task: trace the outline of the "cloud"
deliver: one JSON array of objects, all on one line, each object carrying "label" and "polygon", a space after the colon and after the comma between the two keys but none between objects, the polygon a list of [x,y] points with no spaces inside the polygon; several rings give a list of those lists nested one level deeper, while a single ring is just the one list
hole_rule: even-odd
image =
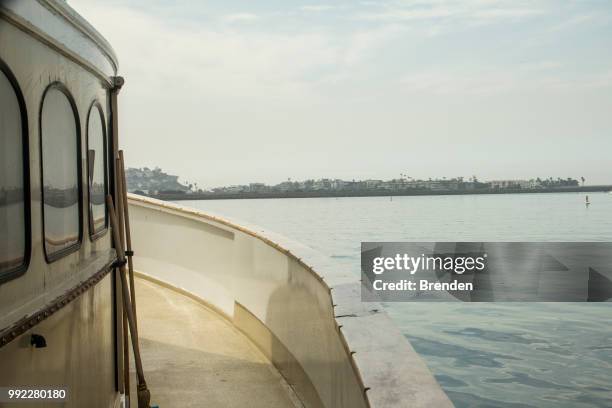
[{"label": "cloud", "polygon": [[546,13],[543,9],[527,8],[493,8],[491,9],[486,9],[475,11],[467,16],[479,19],[489,19],[512,18],[516,18],[529,17]]},{"label": "cloud", "polygon": [[259,16],[251,13],[237,13],[235,14],[231,14],[223,17],[223,20],[231,23],[238,22],[247,22],[257,20],[259,19]]},{"label": "cloud", "polygon": [[365,30],[357,31],[351,34],[350,38],[346,47],[343,52],[344,57],[343,60],[346,65],[353,66],[366,60],[370,57],[374,55],[375,51],[382,48],[390,41],[399,37],[406,32],[406,28],[396,24],[387,24],[380,27]]},{"label": "cloud", "polygon": [[337,8],[336,6],[328,5],[318,4],[316,5],[304,5],[300,7],[300,10],[310,12],[321,12],[326,11],[333,10]]},{"label": "cloud", "polygon": [[[167,21],[161,16],[147,14],[125,7],[108,8],[93,2],[84,2],[81,7],[88,15],[95,16],[96,26],[105,34],[116,49],[124,75],[133,75],[141,83],[171,76],[193,92],[204,92],[208,95],[214,94],[226,99],[238,96],[259,98],[272,94],[276,95],[293,94],[304,87],[308,75],[321,67],[336,64],[340,58],[338,50],[324,33],[277,33],[262,31],[243,31],[230,25],[200,25],[190,24],[178,25]],[[223,21],[234,22],[252,21],[257,18],[255,14],[241,13],[223,17]]]},{"label": "cloud", "polygon": [[581,77],[563,78],[553,76],[543,79],[544,84],[551,89],[564,91],[587,90],[600,90],[607,89],[612,87],[612,70],[606,72],[580,76]]},{"label": "cloud", "polygon": [[588,75],[584,74],[578,77],[570,75],[561,71],[562,63],[555,61],[541,61],[522,64],[515,67],[501,67],[489,66],[471,67],[441,70],[432,69],[412,72],[404,75],[399,81],[404,90],[412,92],[422,92],[436,95],[485,95],[502,94],[510,92],[519,93],[538,91],[554,92],[559,91],[571,91],[591,89],[599,89],[612,86],[612,72],[597,73]]},{"label": "cloud", "polygon": [[450,1],[433,0],[425,2],[393,2],[381,3],[378,8],[373,8],[366,12],[354,13],[353,18],[358,20],[389,21],[440,20],[444,19],[477,20],[481,21],[486,20],[513,19],[529,17],[544,13],[543,9],[527,5],[522,5],[520,1],[511,2],[501,1],[486,1],[476,0]]},{"label": "cloud", "polygon": [[547,31],[551,33],[555,33],[566,30],[572,29],[578,26],[587,24],[591,24],[595,22],[603,20],[604,21],[609,20],[609,16],[601,16],[596,14],[590,13],[586,13],[582,14],[574,15],[567,19],[561,22],[556,23],[548,28]]},{"label": "cloud", "polygon": [[542,71],[547,71],[559,69],[563,67],[563,65],[560,61],[544,60],[542,61],[536,61],[520,64],[517,68],[526,71],[535,71],[533,72]]},{"label": "cloud", "polygon": [[516,88],[517,82],[515,75],[509,72],[493,71],[484,71],[477,73],[467,70],[462,71],[458,70],[453,71],[449,70],[432,70],[412,72],[405,75],[399,81],[404,90],[412,92],[422,92],[436,95],[463,94],[490,94],[510,90]]}]

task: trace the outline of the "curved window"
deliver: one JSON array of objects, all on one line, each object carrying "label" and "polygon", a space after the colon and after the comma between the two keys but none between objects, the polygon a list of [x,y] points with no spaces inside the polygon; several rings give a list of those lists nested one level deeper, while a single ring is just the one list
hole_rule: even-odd
[{"label": "curved window", "polygon": [[66,89],[61,84],[53,84],[48,88],[43,97],[40,120],[41,157],[43,194],[44,244],[45,253],[48,263],[70,252],[78,247],[82,235],[81,224],[81,191],[79,166],[80,162],[80,139],[77,110]]},{"label": "curved window", "polygon": [[19,275],[25,271],[29,255],[29,186],[27,144],[27,124],[25,106],[15,80],[4,65],[0,61],[0,282],[6,281]]},{"label": "curved window", "polygon": [[94,238],[98,237],[106,230],[107,224],[107,213],[105,201],[105,197],[107,193],[107,169],[106,156],[107,158],[105,124],[102,109],[98,103],[94,103],[89,112],[87,130],[87,138],[88,148],[87,152],[88,170],[89,200],[89,219],[90,235]]}]

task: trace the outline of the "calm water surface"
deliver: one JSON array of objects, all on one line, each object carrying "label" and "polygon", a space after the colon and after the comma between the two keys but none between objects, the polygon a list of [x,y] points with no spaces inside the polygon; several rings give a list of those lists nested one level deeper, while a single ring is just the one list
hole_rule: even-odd
[{"label": "calm water surface", "polygon": [[[389,303],[384,306],[405,335],[425,360],[457,407],[518,408],[612,407],[612,304],[544,303],[517,304],[501,303],[472,304],[456,303]],[[586,209],[584,194],[562,193],[556,194],[479,195],[457,196],[399,197],[276,199],[201,201],[184,201],[180,204],[221,215],[238,222],[245,221],[282,234],[328,255],[333,264],[360,273],[360,241],[612,241],[612,194],[589,194],[592,205]]]}]

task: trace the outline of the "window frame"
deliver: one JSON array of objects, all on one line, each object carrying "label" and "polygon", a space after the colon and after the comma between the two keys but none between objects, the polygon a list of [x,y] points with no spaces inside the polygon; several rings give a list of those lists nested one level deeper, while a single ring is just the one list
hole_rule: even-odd
[{"label": "window frame", "polygon": [[31,194],[30,189],[29,136],[28,117],[26,105],[19,83],[6,63],[0,58],[0,71],[8,80],[16,96],[20,111],[20,115],[22,135],[22,163],[23,167],[22,172],[23,181],[24,229],[24,259],[21,265],[8,270],[0,274],[0,285],[4,283],[17,278],[25,274],[28,269],[31,259]]},{"label": "window frame", "polygon": [[[90,141],[89,136],[89,126],[91,115],[94,109],[97,109],[100,116],[100,120],[102,125],[103,152],[104,166],[104,196],[109,195],[108,158],[108,142],[106,120],[102,106],[96,98],[90,105],[87,115],[86,126],[86,145],[87,153],[89,152]],[[87,180],[88,208],[88,214],[89,236],[91,242],[96,241],[107,233],[109,226],[109,214],[106,202],[104,205],[105,216],[104,228],[103,228],[96,232],[94,231],[93,216],[93,206],[91,198],[91,189],[89,173],[90,166],[88,153],[86,155]]]},{"label": "window frame", "polygon": [[[83,208],[82,175],[82,151],[80,118],[76,104],[68,88],[62,82],[56,81],[49,84],[45,89],[42,95],[39,108],[38,122],[39,138],[40,172],[41,214],[42,247],[47,265],[52,263],[80,249],[83,239]],[[45,101],[48,92],[53,89],[62,92],[66,97],[71,107],[75,121],[76,137],[77,184],[78,198],[78,238],[75,243],[67,247],[49,254],[46,247],[45,214],[44,207],[45,203],[44,190],[44,176],[42,114]]]}]

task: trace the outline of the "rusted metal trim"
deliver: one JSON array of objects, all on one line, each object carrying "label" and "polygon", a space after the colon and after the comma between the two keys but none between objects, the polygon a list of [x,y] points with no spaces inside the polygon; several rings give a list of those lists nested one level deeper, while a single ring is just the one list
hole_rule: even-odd
[{"label": "rusted metal trim", "polygon": [[6,329],[0,332],[0,348],[6,345],[15,339],[51,316],[79,297],[85,292],[101,281],[112,269],[113,262],[110,262],[99,271],[64,294],[60,296],[44,308],[33,314],[22,319]]}]

